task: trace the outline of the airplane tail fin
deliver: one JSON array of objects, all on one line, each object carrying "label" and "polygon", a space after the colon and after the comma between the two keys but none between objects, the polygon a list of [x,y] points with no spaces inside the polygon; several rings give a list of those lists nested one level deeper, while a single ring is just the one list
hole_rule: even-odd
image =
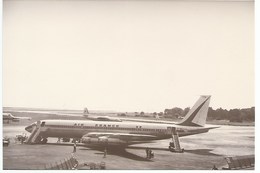
[{"label": "airplane tail fin", "polygon": [[191,126],[203,126],[205,125],[207,116],[210,99],[211,96],[203,96],[205,95],[201,96],[190,110],[184,118],[178,125]]},{"label": "airplane tail fin", "polygon": [[89,112],[87,108],[84,108],[83,114],[84,116],[88,116]]}]

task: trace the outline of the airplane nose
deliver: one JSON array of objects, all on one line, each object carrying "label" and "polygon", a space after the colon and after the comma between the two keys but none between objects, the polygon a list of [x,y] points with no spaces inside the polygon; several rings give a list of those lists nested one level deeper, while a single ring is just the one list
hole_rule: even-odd
[{"label": "airplane nose", "polygon": [[30,126],[25,127],[25,130],[31,133],[32,129],[32,125],[28,125]]},{"label": "airplane nose", "polygon": [[84,144],[87,140],[86,137],[82,137],[81,140]]}]

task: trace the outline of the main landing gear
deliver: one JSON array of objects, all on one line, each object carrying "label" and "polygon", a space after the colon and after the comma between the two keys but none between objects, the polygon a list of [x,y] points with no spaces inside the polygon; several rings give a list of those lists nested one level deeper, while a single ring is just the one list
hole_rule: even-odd
[{"label": "main landing gear", "polygon": [[39,135],[35,141],[36,144],[46,144],[48,140],[47,138],[44,138],[40,136]]},{"label": "main landing gear", "polygon": [[46,144],[48,140],[47,138],[41,138],[43,139],[39,142],[42,144]]}]

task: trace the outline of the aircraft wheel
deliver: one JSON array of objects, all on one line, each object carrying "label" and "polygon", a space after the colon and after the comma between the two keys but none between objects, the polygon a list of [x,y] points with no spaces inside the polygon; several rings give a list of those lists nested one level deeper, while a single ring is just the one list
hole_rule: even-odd
[{"label": "aircraft wheel", "polygon": [[41,143],[44,144],[46,144],[48,140],[46,139],[48,138],[44,138]]},{"label": "aircraft wheel", "polygon": [[172,152],[174,152],[174,148],[170,146],[169,145],[169,150]]},{"label": "aircraft wheel", "polygon": [[39,144],[40,143],[41,143],[42,138],[39,136],[38,136],[35,141],[35,143]]}]

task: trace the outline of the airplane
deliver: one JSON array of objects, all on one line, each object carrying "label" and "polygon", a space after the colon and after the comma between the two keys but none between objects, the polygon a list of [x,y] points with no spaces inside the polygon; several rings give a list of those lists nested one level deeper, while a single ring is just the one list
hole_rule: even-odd
[{"label": "airplane", "polygon": [[8,124],[10,122],[8,121],[16,122],[20,122],[18,121],[25,119],[26,120],[30,120],[33,118],[29,117],[20,117],[14,116],[10,113],[3,113],[3,121],[6,121],[6,119]]},{"label": "airplane", "polygon": [[86,119],[100,121],[112,121],[121,122],[122,120],[118,118],[109,116],[102,116],[91,114],[89,112],[87,108],[84,108],[83,115]]},{"label": "airplane", "polygon": [[84,119],[100,121],[116,121],[121,122],[122,120],[118,118],[109,116],[107,115],[104,116],[104,113],[89,113],[88,109],[86,108],[84,108],[84,110],[83,115],[79,113],[71,112],[67,113],[63,113],[62,110],[58,111],[44,110],[13,110],[13,112],[24,113],[29,113],[29,114],[33,113],[46,115],[55,115],[64,116],[72,118],[75,117],[79,117],[83,116]]},{"label": "airplane", "polygon": [[108,121],[70,120],[43,120],[35,122],[25,128],[25,130],[31,133],[31,134],[27,141],[28,144],[43,143],[47,143],[47,137],[68,138],[81,139],[81,142],[90,146],[115,146],[126,147],[133,144],[144,143],[150,142],[156,140],[168,139],[172,138],[172,142],[169,143],[169,150],[175,152],[183,152],[183,150],[180,146],[179,137],[192,135],[209,132],[210,129],[219,128],[211,125],[206,125],[206,121],[210,99],[211,96],[200,96],[200,97],[184,118],[178,123],[169,122],[165,121],[165,123],[147,122]]}]

